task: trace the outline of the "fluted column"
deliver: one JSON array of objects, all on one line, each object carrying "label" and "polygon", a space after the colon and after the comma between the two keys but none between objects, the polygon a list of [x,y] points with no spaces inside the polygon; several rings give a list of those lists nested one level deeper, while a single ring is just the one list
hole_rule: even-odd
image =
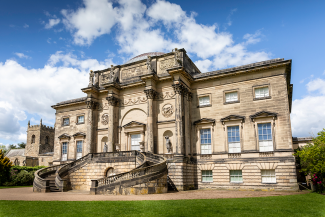
[{"label": "fluted column", "polygon": [[185,97],[184,101],[185,113],[185,152],[186,156],[187,156],[192,153],[191,148],[191,125],[190,118],[191,104],[192,96],[191,92],[187,91]]},{"label": "fluted column", "polygon": [[154,100],[157,95],[157,93],[155,90],[151,89],[144,90],[145,94],[146,92],[147,102],[147,127],[146,125],[147,130],[147,134],[146,139],[147,137],[147,142],[145,146],[145,151],[148,151],[153,153],[155,151],[154,148]]},{"label": "fluted column", "polygon": [[183,109],[184,111],[183,96],[186,91],[187,91],[185,86],[181,83],[177,81],[172,85],[174,89],[175,93],[175,122],[176,150],[176,154],[180,154],[181,155],[185,154],[184,151],[185,147],[184,146],[184,117]]},{"label": "fluted column", "polygon": [[114,150],[115,136],[115,132],[117,129],[117,127],[114,127],[115,117],[115,107],[117,106],[119,99],[113,96],[109,96],[106,98],[108,102],[108,145],[107,143],[108,148],[107,152],[113,152]]},{"label": "fluted column", "polygon": [[94,121],[94,110],[95,110],[98,103],[89,98],[86,102],[87,106],[87,110],[88,118],[86,122],[87,126],[87,132],[86,141],[85,154],[83,155],[94,152],[94,133],[93,129]]}]

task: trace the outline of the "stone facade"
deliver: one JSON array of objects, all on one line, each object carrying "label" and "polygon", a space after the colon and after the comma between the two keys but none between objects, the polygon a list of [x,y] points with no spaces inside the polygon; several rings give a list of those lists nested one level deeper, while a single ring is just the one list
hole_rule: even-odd
[{"label": "stone facade", "polygon": [[[291,71],[291,60],[275,59],[238,67],[210,72],[202,73],[189,58],[184,49],[176,49],[169,53],[155,53],[140,55],[124,64],[98,71],[91,71],[88,86],[81,90],[87,95],[82,98],[62,102],[52,106],[56,111],[53,161],[55,165],[71,162],[82,156],[92,153],[138,150],[155,153],[168,158],[168,175],[178,190],[205,188],[261,190],[298,190],[294,162],[290,116],[292,96]],[[88,173],[84,175],[76,174],[76,177],[85,176],[83,184],[76,184],[75,188],[88,189],[91,176],[99,177],[106,164],[87,169]],[[228,134],[230,127],[236,127],[239,140],[239,146],[236,153],[232,153]],[[259,129],[263,124],[268,127],[268,150],[263,149]],[[262,175],[269,170],[273,175],[272,183],[262,182]],[[242,181],[236,182],[231,181],[231,171],[240,171]],[[209,133],[209,145],[201,143],[204,129]],[[228,101],[229,93],[236,93],[236,99]],[[262,89],[267,91],[262,97],[256,93]],[[119,164],[110,166],[118,168]],[[170,147],[169,153],[166,146]],[[204,99],[206,103],[200,103]],[[208,177],[206,182],[205,173]]]}]

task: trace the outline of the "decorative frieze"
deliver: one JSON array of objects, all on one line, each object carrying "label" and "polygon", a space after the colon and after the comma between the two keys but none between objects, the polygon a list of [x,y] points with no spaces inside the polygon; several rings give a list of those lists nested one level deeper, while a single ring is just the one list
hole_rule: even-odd
[{"label": "decorative frieze", "polygon": [[241,153],[228,153],[228,158],[241,158]]},{"label": "decorative frieze", "polygon": [[162,115],[165,117],[169,117],[174,113],[174,109],[172,104],[169,103],[165,104],[162,108]]},{"label": "decorative frieze", "polygon": [[260,152],[259,155],[259,157],[273,157],[274,156],[274,152]]}]

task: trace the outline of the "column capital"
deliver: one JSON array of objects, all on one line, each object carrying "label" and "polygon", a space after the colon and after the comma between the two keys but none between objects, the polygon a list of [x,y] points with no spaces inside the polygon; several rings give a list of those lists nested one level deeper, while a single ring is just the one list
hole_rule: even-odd
[{"label": "column capital", "polygon": [[113,96],[109,96],[107,97],[106,98],[107,102],[108,100],[108,105],[113,106],[117,106],[117,105],[119,101],[119,99]]},{"label": "column capital", "polygon": [[89,109],[96,109],[96,108],[98,104],[99,103],[92,100],[87,100],[86,102],[88,110]]},{"label": "column capital", "polygon": [[172,86],[176,94],[184,95],[188,93],[189,92],[188,89],[183,83],[179,82],[172,85]]},{"label": "column capital", "polygon": [[191,92],[188,91],[186,94],[186,97],[187,101],[191,101],[193,97]]},{"label": "column capital", "polygon": [[148,89],[144,90],[144,91],[146,95],[147,99],[154,99],[158,96],[158,92],[152,89]]}]

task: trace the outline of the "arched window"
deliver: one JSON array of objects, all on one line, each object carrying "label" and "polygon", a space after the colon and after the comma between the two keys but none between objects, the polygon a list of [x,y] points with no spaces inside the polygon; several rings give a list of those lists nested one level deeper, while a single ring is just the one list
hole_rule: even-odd
[{"label": "arched window", "polygon": [[49,137],[47,135],[45,138],[45,144],[48,144],[49,142]]},{"label": "arched window", "polygon": [[35,143],[35,135],[32,135],[32,138],[31,143]]},{"label": "arched window", "polygon": [[15,167],[16,166],[19,166],[19,160],[16,158],[14,162]]}]

